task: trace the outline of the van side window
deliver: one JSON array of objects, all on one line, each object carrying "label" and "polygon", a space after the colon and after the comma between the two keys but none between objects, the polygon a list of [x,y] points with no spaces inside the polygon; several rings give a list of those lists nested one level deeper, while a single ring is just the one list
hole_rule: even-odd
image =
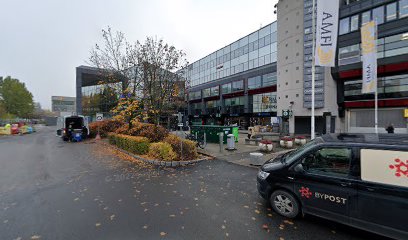
[{"label": "van side window", "polygon": [[325,175],[342,176],[346,176],[349,174],[350,166],[350,162],[352,157],[352,153],[351,149],[347,148],[323,148],[311,154],[302,160],[302,164],[305,171],[311,173],[316,173]]}]

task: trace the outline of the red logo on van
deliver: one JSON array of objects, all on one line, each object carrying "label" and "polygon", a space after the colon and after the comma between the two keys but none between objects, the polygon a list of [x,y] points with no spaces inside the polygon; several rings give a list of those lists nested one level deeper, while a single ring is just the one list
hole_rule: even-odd
[{"label": "red logo on van", "polygon": [[313,193],[311,192],[309,188],[301,187],[299,190],[300,194],[301,192],[301,197],[304,197],[308,199],[312,196]]},{"label": "red logo on van", "polygon": [[404,176],[408,177],[408,160],[405,161],[405,164],[402,160],[398,159],[395,159],[396,164],[392,165],[389,165],[389,168],[395,170],[395,176],[399,177]]}]

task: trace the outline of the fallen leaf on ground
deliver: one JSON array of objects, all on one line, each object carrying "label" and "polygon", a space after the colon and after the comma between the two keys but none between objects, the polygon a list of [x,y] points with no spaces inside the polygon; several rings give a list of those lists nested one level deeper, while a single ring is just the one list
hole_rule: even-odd
[{"label": "fallen leaf on ground", "polygon": [[249,206],[245,205],[244,208],[249,208]]},{"label": "fallen leaf on ground", "polygon": [[143,229],[147,229],[148,227],[149,226],[145,225],[144,224]]},{"label": "fallen leaf on ground", "polygon": [[174,216],[176,215],[173,214],[169,215],[169,217],[176,217]]},{"label": "fallen leaf on ground", "polygon": [[255,210],[255,213],[260,214],[260,211],[259,210]]},{"label": "fallen leaf on ground", "polygon": [[291,225],[295,224],[293,222],[288,220],[284,220],[284,223]]},{"label": "fallen leaf on ground", "polygon": [[161,236],[165,236],[167,234],[165,232],[161,232],[160,235]]},{"label": "fallen leaf on ground", "polygon": [[225,225],[221,225],[223,226],[220,228],[225,229],[226,228]]},{"label": "fallen leaf on ground", "polygon": [[272,217],[273,215],[269,213],[270,214],[267,214],[268,217]]},{"label": "fallen leaf on ground", "polygon": [[269,229],[268,225],[264,224],[263,223],[262,228],[266,230]]},{"label": "fallen leaf on ground", "polygon": [[95,226],[97,227],[101,226],[101,223],[96,223]]},{"label": "fallen leaf on ground", "polygon": [[115,215],[111,215],[110,218],[110,220],[113,220],[115,217]]},{"label": "fallen leaf on ground", "polygon": [[75,198],[74,201],[78,201],[79,199],[80,198]]}]

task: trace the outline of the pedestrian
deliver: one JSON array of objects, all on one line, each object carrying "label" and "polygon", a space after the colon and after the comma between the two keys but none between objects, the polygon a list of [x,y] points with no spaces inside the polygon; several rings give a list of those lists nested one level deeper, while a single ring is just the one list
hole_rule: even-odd
[{"label": "pedestrian", "polygon": [[248,127],[248,139],[252,139],[250,138],[252,137],[254,128],[252,127]]},{"label": "pedestrian", "polygon": [[390,124],[389,124],[387,128],[386,127],[386,131],[390,134],[393,134],[394,132],[394,127],[392,123]]}]

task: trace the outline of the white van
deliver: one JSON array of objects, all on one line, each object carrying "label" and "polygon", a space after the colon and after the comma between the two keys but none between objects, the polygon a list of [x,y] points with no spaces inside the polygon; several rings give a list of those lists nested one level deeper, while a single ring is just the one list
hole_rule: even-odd
[{"label": "white van", "polygon": [[72,116],[67,116],[59,117],[57,121],[57,135],[62,137],[63,141],[73,140],[74,138],[79,139],[85,139],[89,134],[89,125],[88,127],[89,122],[88,117],[87,117],[80,115],[70,115]]}]

